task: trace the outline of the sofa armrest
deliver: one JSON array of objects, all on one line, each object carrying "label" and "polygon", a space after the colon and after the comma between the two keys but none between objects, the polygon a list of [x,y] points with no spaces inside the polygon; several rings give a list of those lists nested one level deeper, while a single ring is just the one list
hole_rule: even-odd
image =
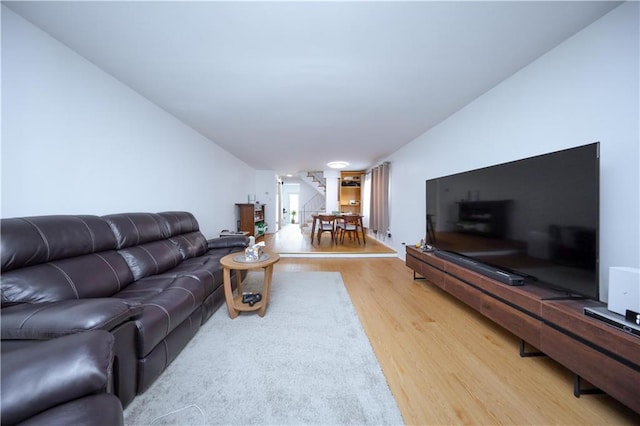
[{"label": "sofa armrest", "polygon": [[249,238],[245,236],[230,236],[226,237],[214,238],[207,241],[207,250],[216,249],[225,249],[234,248],[243,249],[247,247],[249,243]]},{"label": "sofa armrest", "polygon": [[113,356],[114,336],[105,331],[97,330],[89,332],[70,335],[43,342],[37,342],[27,347],[2,353],[1,376],[1,406],[3,424],[12,424],[20,422],[55,406],[89,395],[106,392],[110,379]]},{"label": "sofa armrest", "polygon": [[44,340],[90,330],[111,330],[119,325],[136,317],[142,312],[142,306],[132,304],[123,300],[114,298],[98,298],[94,299],[69,300],[57,302],[15,305],[3,308],[0,312],[1,339],[17,339]]}]

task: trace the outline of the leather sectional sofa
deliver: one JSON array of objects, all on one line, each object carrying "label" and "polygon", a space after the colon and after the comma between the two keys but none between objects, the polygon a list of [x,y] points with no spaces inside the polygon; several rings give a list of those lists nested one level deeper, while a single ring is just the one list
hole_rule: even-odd
[{"label": "leather sectional sofa", "polygon": [[224,237],[206,241],[194,216],[187,212],[165,212],[161,213],[128,213],[103,216],[73,215],[47,216],[1,219],[1,303],[0,316],[3,351],[24,345],[26,341],[49,339],[90,330],[107,330],[114,336],[113,390],[125,406],[138,394],[144,392],[176,357],[203,324],[224,301],[222,270],[219,261],[225,254],[243,250],[249,240],[245,237]]}]

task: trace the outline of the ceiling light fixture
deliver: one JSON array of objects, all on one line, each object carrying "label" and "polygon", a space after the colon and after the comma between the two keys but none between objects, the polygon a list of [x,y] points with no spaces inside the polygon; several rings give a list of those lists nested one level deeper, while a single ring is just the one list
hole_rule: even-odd
[{"label": "ceiling light fixture", "polygon": [[350,164],[348,162],[344,161],[333,161],[326,164],[331,168],[337,169],[341,169],[346,167]]}]

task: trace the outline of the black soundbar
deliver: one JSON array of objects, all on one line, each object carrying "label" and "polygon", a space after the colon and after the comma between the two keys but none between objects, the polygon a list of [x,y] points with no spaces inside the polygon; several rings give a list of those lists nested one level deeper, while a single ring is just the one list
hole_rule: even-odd
[{"label": "black soundbar", "polygon": [[511,286],[521,286],[525,284],[525,278],[517,274],[500,270],[500,269],[486,265],[482,263],[458,254],[441,250],[435,250],[434,254],[443,259],[464,267],[498,281]]}]

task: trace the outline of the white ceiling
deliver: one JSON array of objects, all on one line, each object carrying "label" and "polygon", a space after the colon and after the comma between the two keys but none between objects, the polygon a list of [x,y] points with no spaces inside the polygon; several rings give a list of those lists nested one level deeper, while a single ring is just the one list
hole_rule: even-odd
[{"label": "white ceiling", "polygon": [[351,162],[350,170],[365,169],[409,142],[621,3],[617,2],[523,2],[451,2],[264,2],[33,2],[2,2],[8,7],[256,169],[274,170],[280,174],[326,169],[328,160],[345,160]]}]

